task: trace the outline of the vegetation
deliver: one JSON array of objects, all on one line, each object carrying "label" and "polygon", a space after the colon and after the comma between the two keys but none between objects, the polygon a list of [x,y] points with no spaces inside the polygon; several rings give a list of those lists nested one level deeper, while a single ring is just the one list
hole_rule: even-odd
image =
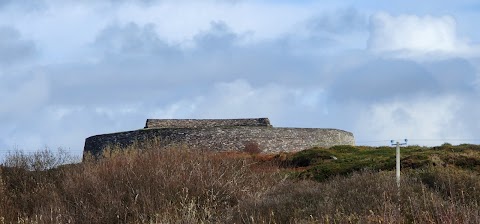
[{"label": "vegetation", "polygon": [[402,148],[402,174],[401,189],[397,188],[394,171],[395,151],[390,147],[338,146],[327,149],[315,148],[295,153],[283,153],[275,155],[258,154],[255,146],[247,147],[244,152],[214,152],[190,150],[179,147],[172,149],[157,149],[153,146],[138,150],[134,148],[122,151],[111,149],[104,152],[104,158],[97,160],[87,157],[82,163],[59,165],[70,159],[64,154],[51,152],[47,150],[31,155],[16,152],[7,156],[0,169],[0,223],[480,223],[480,145],[444,145],[432,148],[412,146]]},{"label": "vegetation", "polygon": [[[356,171],[367,169],[375,171],[395,169],[395,151],[392,147],[340,146],[335,146],[328,149],[322,148],[314,148],[302,151],[289,156],[289,158],[285,160],[284,167],[303,168],[296,172],[299,178],[308,179],[314,179],[318,181],[322,181],[332,176],[341,175],[346,175]],[[480,146],[476,145],[464,144],[456,146],[446,143],[441,146],[432,148],[415,146],[402,147],[401,152],[402,158],[401,163],[402,169],[406,170],[439,166],[452,166],[475,171],[480,172]]]}]

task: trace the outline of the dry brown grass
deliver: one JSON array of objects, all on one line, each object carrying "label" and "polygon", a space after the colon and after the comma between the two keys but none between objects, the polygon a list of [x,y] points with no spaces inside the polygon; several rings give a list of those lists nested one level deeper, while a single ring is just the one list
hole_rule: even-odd
[{"label": "dry brown grass", "polygon": [[247,153],[219,153],[181,149],[157,149],[152,147],[143,150],[107,151],[103,160],[87,160],[82,163],[63,166],[57,168],[34,170],[30,164],[34,161],[27,156],[11,158],[4,163],[11,167],[0,167],[0,223],[480,223],[480,192],[480,177],[476,171],[445,167],[416,170],[404,173],[400,193],[397,188],[393,172],[381,172],[363,171],[344,176],[338,176],[323,182],[296,179],[289,176],[290,170],[279,169],[282,155],[251,155]]},{"label": "dry brown grass", "polygon": [[[253,223],[480,223],[479,199],[467,198],[467,192],[462,197],[451,197],[436,189],[429,187],[423,183],[416,173],[411,173],[402,180],[400,193],[398,192],[393,172],[383,172],[377,173],[364,171],[345,177],[336,177],[326,182],[321,183],[305,180],[284,182],[255,202],[246,200],[240,204],[240,216],[247,217]],[[453,191],[460,195],[464,188],[453,188]],[[425,172],[437,176],[436,170],[430,170]],[[480,183],[477,176],[476,184]],[[470,193],[474,193],[471,188]]]},{"label": "dry brown grass", "polygon": [[280,179],[280,175],[274,171],[263,172],[251,171],[256,162],[246,158],[223,157],[219,154],[181,149],[171,149],[155,150],[139,151],[134,150],[117,153],[107,152],[107,158],[97,161],[87,161],[81,164],[63,167],[59,169],[43,171],[29,171],[23,168],[2,168],[2,176],[6,185],[0,189],[8,193],[0,195],[1,208],[0,217],[9,222],[16,222],[21,219],[30,222],[50,223],[55,222],[64,223],[68,222],[79,223],[85,222],[92,223],[172,223],[181,222],[188,223],[207,222],[212,223],[230,221],[234,216],[238,203],[244,198],[254,198],[269,190]]},{"label": "dry brown grass", "polygon": [[[221,220],[229,220],[232,216],[233,209],[243,197],[249,197],[266,190],[276,181],[275,176],[269,173],[255,173],[250,170],[252,161],[245,159],[224,159],[212,153],[184,150],[168,149],[170,150],[153,150],[132,156],[119,156],[112,159],[89,163],[83,166],[79,176],[74,169],[65,181],[67,192],[72,192],[71,201],[82,201],[74,206],[86,212],[78,215],[85,219],[103,222],[98,217],[104,217],[109,222],[172,222],[176,220],[184,220],[190,223],[203,221],[214,222]],[[111,205],[111,208],[90,211],[89,207],[100,207],[99,203]],[[76,183],[85,183],[80,188]]]}]

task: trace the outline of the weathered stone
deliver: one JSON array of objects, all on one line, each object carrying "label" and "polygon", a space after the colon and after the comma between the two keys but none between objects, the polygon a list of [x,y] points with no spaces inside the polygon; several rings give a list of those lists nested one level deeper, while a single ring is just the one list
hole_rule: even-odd
[{"label": "weathered stone", "polygon": [[225,127],[248,126],[261,126],[272,127],[268,118],[255,118],[253,119],[147,119],[145,128],[202,128]]},{"label": "weathered stone", "polygon": [[127,147],[135,143],[139,143],[146,142],[150,140],[158,140],[158,146],[163,147],[177,145],[195,149],[201,149],[217,151],[223,151],[232,150],[239,151],[244,150],[247,145],[253,143],[257,145],[260,151],[268,153],[272,152],[289,151],[297,151],[316,146],[325,147],[330,147],[336,145],[354,145],[354,137],[352,133],[340,130],[334,129],[302,128],[274,128],[270,124],[267,118],[261,120],[253,119],[220,120],[147,120],[147,128],[134,131],[116,133],[92,136],[86,139],[84,152],[98,155],[108,146],[117,146],[121,148]]}]

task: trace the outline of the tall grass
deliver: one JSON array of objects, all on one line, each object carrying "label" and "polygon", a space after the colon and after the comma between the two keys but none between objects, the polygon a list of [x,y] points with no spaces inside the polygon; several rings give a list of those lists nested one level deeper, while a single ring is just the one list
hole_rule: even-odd
[{"label": "tall grass", "polygon": [[[226,153],[198,151],[181,148],[159,149],[152,146],[141,151],[133,149],[123,151],[107,150],[101,160],[86,159],[83,163],[59,166],[48,161],[61,161],[62,159],[44,159],[44,165],[33,165],[39,161],[32,155],[15,156],[7,158],[0,170],[0,223],[480,223],[480,192],[480,177],[475,170],[463,170],[452,166],[415,169],[403,173],[401,188],[397,188],[393,171],[375,172],[371,170],[362,170],[345,175],[332,177],[320,182],[307,179],[297,179],[290,169],[269,160],[276,157],[245,153]],[[62,156],[45,153],[44,158],[56,158]]]},{"label": "tall grass", "polygon": [[[400,191],[398,191],[393,172],[376,172],[366,171],[358,172],[346,177],[338,176],[321,183],[303,180],[284,182],[255,202],[247,200],[240,205],[241,216],[253,223],[400,223],[480,223],[479,199],[473,195],[479,194],[474,190],[457,186],[449,185],[451,192],[446,193],[435,187],[431,188],[418,177],[428,174],[435,184],[439,184],[446,173],[451,171],[431,169],[422,171],[422,175],[415,173],[409,173],[402,179]],[[477,176],[475,181],[478,186],[480,180]],[[450,182],[456,182],[462,179],[458,178]]]},{"label": "tall grass", "polygon": [[45,171],[32,171],[22,168],[2,168],[2,183],[5,183],[1,190],[7,193],[0,196],[1,207],[0,216],[9,222],[21,220],[48,223],[54,222],[63,223],[69,222],[78,223],[168,223],[183,222],[188,223],[207,222],[212,223],[232,220],[235,208],[243,198],[254,198],[269,190],[277,182],[281,179],[277,172],[267,172],[251,171],[255,162],[245,158],[232,158],[226,159],[220,154],[180,149],[162,149],[164,150],[126,151],[119,153],[108,153],[108,158],[98,161],[87,161],[83,163]]}]

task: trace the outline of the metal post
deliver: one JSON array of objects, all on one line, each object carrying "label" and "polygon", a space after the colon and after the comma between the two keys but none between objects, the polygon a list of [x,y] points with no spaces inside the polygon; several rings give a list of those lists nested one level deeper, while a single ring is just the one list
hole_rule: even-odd
[{"label": "metal post", "polygon": [[391,140],[391,144],[396,146],[396,177],[397,187],[400,188],[400,176],[401,172],[400,171],[401,167],[400,152],[400,146],[403,145],[407,145],[408,140],[406,139],[403,140],[406,142],[402,143],[401,144],[398,140],[395,144],[394,142],[396,141],[393,140]]},{"label": "metal post", "polygon": [[400,168],[401,170],[400,163],[400,144],[397,140],[396,145],[396,175],[397,187],[400,187]]}]

